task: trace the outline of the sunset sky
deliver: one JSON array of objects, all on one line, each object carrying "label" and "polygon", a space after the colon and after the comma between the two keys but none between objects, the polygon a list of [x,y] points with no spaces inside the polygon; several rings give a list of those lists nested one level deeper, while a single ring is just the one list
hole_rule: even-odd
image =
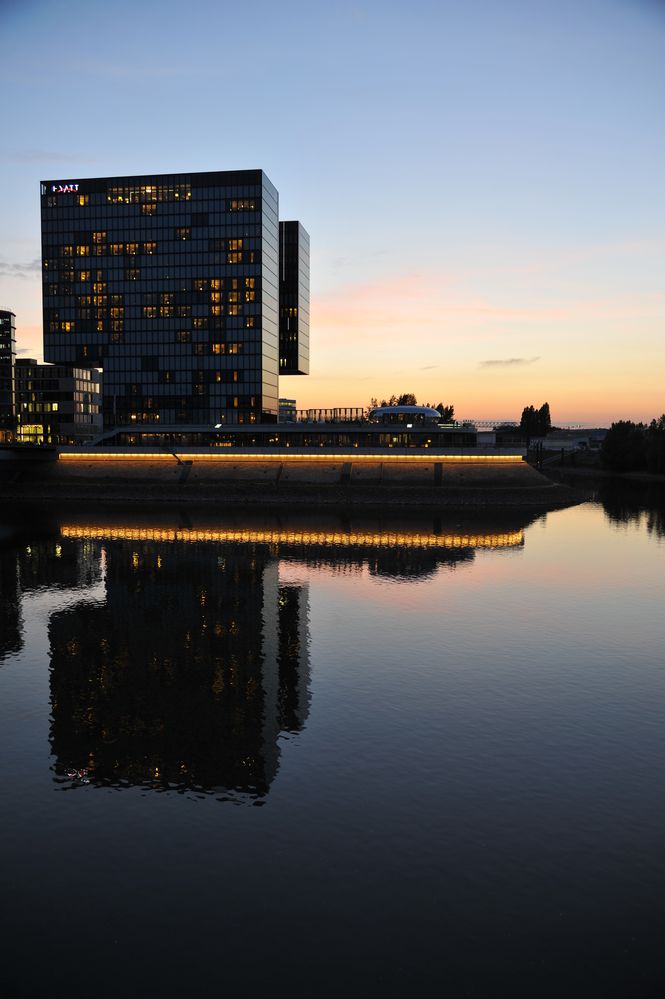
[{"label": "sunset sky", "polygon": [[0,304],[16,311],[19,351],[41,358],[39,179],[254,168],[263,168],[280,192],[280,217],[300,219],[310,233],[312,254],[311,376],[280,379],[280,394],[296,398],[299,407],[364,405],[372,398],[413,390],[421,401],[454,403],[458,417],[518,419],[523,405],[549,401],[554,422],[604,425],[619,418],[650,419],[665,411],[665,3],[660,0],[430,0],[235,2],[51,2],[0,0],[0,35],[3,45],[0,211]]}]

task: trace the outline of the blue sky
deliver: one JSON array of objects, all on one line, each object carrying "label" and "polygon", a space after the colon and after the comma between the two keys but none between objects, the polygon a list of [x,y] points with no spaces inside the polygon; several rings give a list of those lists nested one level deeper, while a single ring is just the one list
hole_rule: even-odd
[{"label": "blue sky", "polygon": [[665,3],[646,0],[407,2],[238,4],[200,2],[0,2],[0,32],[3,38],[2,167],[0,190],[0,301],[16,310],[20,349],[39,355],[41,344],[38,181],[44,178],[263,167],[280,191],[280,216],[302,220],[312,238],[312,376],[282,381],[282,393],[297,397],[299,405],[363,405],[371,397],[412,390],[425,401],[454,401],[459,415],[516,417],[526,403],[548,400],[559,422],[604,422],[615,417],[650,418],[665,410],[665,267],[665,127]]}]

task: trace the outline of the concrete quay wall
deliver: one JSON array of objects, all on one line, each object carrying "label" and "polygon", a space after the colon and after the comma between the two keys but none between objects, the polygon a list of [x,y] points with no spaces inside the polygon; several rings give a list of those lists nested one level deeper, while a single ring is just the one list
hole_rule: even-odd
[{"label": "concrete quay wall", "polygon": [[427,455],[351,456],[353,460],[336,459],[328,455],[300,456],[198,455],[181,452],[176,455],[91,454],[62,453],[57,462],[5,465],[0,474],[0,499],[15,501],[24,499],[113,501],[126,503],[198,501],[220,505],[244,503],[271,505],[400,505],[411,506],[472,505],[525,505],[543,508],[566,506],[579,500],[572,490],[552,483],[519,457],[466,455],[443,456]]}]

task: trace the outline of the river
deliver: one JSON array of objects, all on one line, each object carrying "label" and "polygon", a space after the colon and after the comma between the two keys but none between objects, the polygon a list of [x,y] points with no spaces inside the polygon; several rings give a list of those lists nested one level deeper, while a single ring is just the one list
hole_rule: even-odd
[{"label": "river", "polygon": [[661,490],[606,485],[592,501],[555,513],[412,518],[196,512],[32,510],[0,515],[0,746],[5,778],[0,839],[2,993],[11,996],[413,995],[637,997],[663,995],[662,925],[665,914],[665,601],[665,504]]}]

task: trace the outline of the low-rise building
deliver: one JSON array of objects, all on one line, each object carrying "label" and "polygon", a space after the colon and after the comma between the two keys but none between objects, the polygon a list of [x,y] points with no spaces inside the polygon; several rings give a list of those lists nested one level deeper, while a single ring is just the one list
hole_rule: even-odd
[{"label": "low-rise building", "polygon": [[58,364],[41,364],[33,359],[17,359],[15,367],[17,438],[21,442],[41,444],[60,444],[86,442],[98,436],[102,431],[101,390],[101,375],[99,370]]},{"label": "low-rise building", "polygon": [[295,399],[279,398],[279,422],[295,422],[297,418],[296,401]]}]

